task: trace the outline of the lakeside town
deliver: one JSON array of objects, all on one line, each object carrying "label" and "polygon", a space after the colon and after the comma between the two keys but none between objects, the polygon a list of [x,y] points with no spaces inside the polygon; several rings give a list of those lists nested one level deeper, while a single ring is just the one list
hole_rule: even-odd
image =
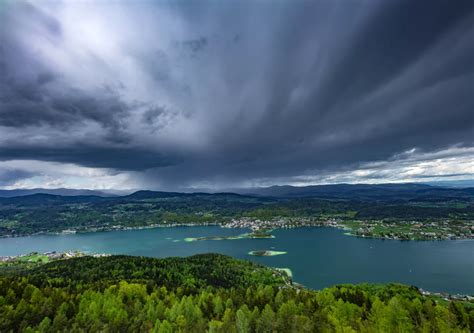
[{"label": "lakeside town", "polygon": [[320,218],[276,218],[267,220],[263,220],[244,217],[245,218],[233,219],[229,222],[222,224],[222,227],[229,228],[245,228],[250,229],[254,232],[263,232],[275,229],[286,229],[304,227],[329,227],[347,230],[348,235],[366,238],[376,238],[398,240],[444,240],[467,239],[474,239],[474,221],[454,221],[450,220],[423,222],[417,221],[396,221],[374,220],[367,221],[363,220],[345,220],[337,218],[322,219]]},{"label": "lakeside town", "polygon": [[345,225],[350,227],[354,235],[360,237],[366,237],[401,240],[446,240],[469,239],[474,239],[474,221],[451,221],[445,220],[443,221],[420,222],[418,221],[399,221],[395,222],[379,221],[356,221]]},{"label": "lakeside town", "polygon": [[443,292],[433,292],[427,291],[421,288],[418,288],[419,292],[424,296],[432,297],[436,300],[451,301],[458,301],[473,302],[474,300],[474,296],[470,295],[456,294],[451,294]]},{"label": "lakeside town", "polygon": [[57,260],[64,260],[81,257],[87,256],[98,257],[103,257],[110,256],[110,254],[101,253],[87,254],[81,251],[76,251],[71,250],[62,252],[54,251],[48,251],[43,253],[35,252],[24,254],[9,256],[0,256],[0,266],[12,264],[14,265],[19,264],[42,264]]}]

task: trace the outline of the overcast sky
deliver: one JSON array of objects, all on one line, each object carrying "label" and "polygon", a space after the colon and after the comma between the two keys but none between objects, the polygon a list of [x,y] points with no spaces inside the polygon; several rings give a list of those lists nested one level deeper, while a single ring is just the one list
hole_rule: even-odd
[{"label": "overcast sky", "polygon": [[247,1],[5,1],[0,2],[0,188],[62,187],[104,189],[139,189],[228,188],[282,184],[359,183],[472,179],[474,174],[474,1],[401,0]]}]

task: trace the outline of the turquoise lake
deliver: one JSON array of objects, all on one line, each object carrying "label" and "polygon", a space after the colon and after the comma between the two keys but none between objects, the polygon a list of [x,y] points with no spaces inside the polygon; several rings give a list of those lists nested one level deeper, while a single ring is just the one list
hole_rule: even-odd
[{"label": "turquoise lake", "polygon": [[[191,237],[230,235],[240,235],[246,230],[221,228],[215,225],[205,227],[183,227],[104,232],[62,235],[40,235],[36,236],[0,239],[0,256],[22,254],[34,251],[42,252],[53,251],[78,250],[95,253],[103,253],[137,255],[156,257],[183,256],[212,252],[226,254],[238,258],[252,260],[272,267],[290,268],[294,276],[294,280],[310,288],[319,289],[341,283],[353,283],[370,282],[374,283],[397,282],[414,285],[430,291],[469,294],[474,294],[474,240],[438,241],[404,241],[369,239],[358,238],[344,235],[342,230],[327,228],[304,228],[274,231],[275,239],[210,240],[204,241],[185,242],[184,238]],[[270,257],[258,257],[247,255],[251,250],[263,250],[286,251],[287,254]]]}]

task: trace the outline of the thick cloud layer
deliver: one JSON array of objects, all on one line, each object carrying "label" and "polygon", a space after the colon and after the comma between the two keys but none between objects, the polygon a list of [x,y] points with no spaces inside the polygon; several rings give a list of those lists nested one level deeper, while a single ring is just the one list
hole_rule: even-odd
[{"label": "thick cloud layer", "polygon": [[[474,138],[474,1],[458,1],[239,1],[223,2],[210,0],[202,2],[36,2],[6,1],[0,5],[0,156],[1,186],[17,183],[49,173],[28,166],[43,160],[48,166],[75,165],[78,170],[98,169],[97,175],[120,176],[120,182],[111,182],[122,187],[124,179],[130,180],[127,186],[171,188],[195,186],[229,187],[279,183],[309,183],[331,181],[398,180],[388,173],[402,170],[406,163],[423,171],[414,176],[473,176]],[[453,160],[458,161],[459,170],[453,170]]]}]

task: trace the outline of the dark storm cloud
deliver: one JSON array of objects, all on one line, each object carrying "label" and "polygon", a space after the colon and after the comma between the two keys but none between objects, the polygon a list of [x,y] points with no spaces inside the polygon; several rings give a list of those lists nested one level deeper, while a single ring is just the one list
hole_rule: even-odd
[{"label": "dark storm cloud", "polygon": [[0,170],[0,186],[6,186],[11,185],[20,180],[31,177],[35,175],[35,173],[19,169],[8,169],[4,170]]},{"label": "dark storm cloud", "polygon": [[[2,149],[2,160],[37,160],[66,163],[75,163],[79,160],[82,166],[97,168],[115,168],[136,171],[156,167],[163,167],[173,165],[181,162],[175,158],[174,160],[144,148],[125,148],[105,147],[97,145],[93,146],[77,144],[75,147],[61,147],[59,142],[57,147],[47,147],[30,145],[26,146],[19,143],[6,148]],[[139,165],[136,160],[140,161]]]},{"label": "dark storm cloud", "polygon": [[40,73],[35,82],[16,82],[7,78],[0,86],[0,105],[0,126],[19,128],[44,124],[58,127],[68,127],[84,121],[92,121],[100,124],[107,129],[116,129],[121,127],[120,120],[127,111],[128,107],[117,95],[105,89],[98,90],[95,95],[76,89],[65,87],[58,91],[51,91],[46,85],[55,79],[50,73]]},{"label": "dark storm cloud", "polygon": [[413,63],[420,59],[427,50],[438,42],[453,26],[468,15],[472,9],[472,3],[462,1],[454,5],[446,1],[441,1],[429,3],[421,1],[388,1],[378,12],[367,20],[341,51],[340,55],[336,57],[322,85],[322,89],[315,94],[315,109],[330,110],[333,105],[339,102],[350,103],[371,92],[400,74]]},{"label": "dark storm cloud", "polygon": [[[56,7],[10,2],[2,14],[4,28],[0,34],[0,127],[0,160],[31,159],[72,163],[92,167],[143,171],[138,179],[142,184],[175,187],[198,183],[237,184],[243,180],[276,179],[281,182],[305,175],[326,175],[331,171],[348,172],[372,161],[398,162],[404,152],[414,148],[423,155],[453,147],[474,147],[474,1],[405,1],[370,1],[176,2],[172,4],[141,3],[130,7],[126,2],[98,5],[66,3]],[[387,177],[387,172],[371,170],[370,178]],[[21,139],[28,136],[40,138],[40,142]],[[64,140],[64,131],[71,135]]]},{"label": "dark storm cloud", "polygon": [[143,124],[148,127],[154,132],[164,128],[177,117],[179,116],[179,112],[170,110],[163,106],[154,106],[147,109],[143,112],[142,119]]}]

